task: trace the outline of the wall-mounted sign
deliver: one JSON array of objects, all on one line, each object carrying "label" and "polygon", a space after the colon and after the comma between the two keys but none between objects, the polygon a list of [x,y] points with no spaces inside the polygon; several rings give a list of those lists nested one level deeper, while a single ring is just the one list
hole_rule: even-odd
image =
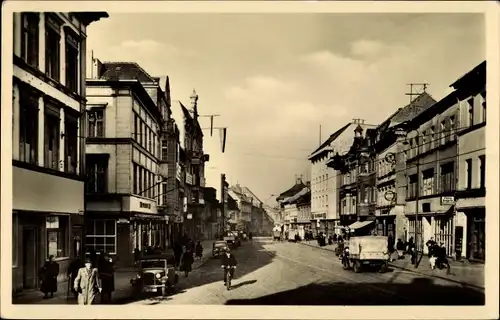
[{"label": "wall-mounted sign", "polygon": [[392,202],[396,200],[397,196],[397,194],[395,192],[391,191],[386,191],[384,195],[384,197],[387,201]]},{"label": "wall-mounted sign", "polygon": [[151,204],[149,203],[144,202],[140,202],[140,208],[151,209]]},{"label": "wall-mounted sign", "polygon": [[451,205],[455,204],[455,200],[454,196],[444,196],[442,197],[441,198],[441,205]]},{"label": "wall-mounted sign", "polygon": [[120,224],[129,224],[130,222],[129,220],[124,218],[121,218],[117,220],[117,223]]}]

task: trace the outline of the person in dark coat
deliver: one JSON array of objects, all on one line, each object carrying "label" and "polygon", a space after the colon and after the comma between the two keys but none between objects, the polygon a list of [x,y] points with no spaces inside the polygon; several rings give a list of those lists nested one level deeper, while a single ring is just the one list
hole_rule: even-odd
[{"label": "person in dark coat", "polygon": [[[79,269],[84,267],[85,266],[83,262],[80,258],[81,257],[76,257],[72,262],[69,267],[67,273],[68,278],[70,282],[70,283],[74,283],[74,281],[78,273]],[[78,296],[78,292],[74,290],[72,286],[71,290],[75,298],[75,300]]]},{"label": "person in dark coat", "polygon": [[416,251],[415,244],[413,240],[413,237],[411,237],[408,243],[408,250],[411,256],[411,264],[415,265],[417,261],[417,256]]},{"label": "person in dark coat", "polygon": [[401,259],[403,256],[405,248],[405,246],[401,239],[398,239],[396,245],[396,247],[398,255],[398,259]]},{"label": "person in dark coat", "polygon": [[181,256],[180,267],[180,271],[184,271],[185,275],[185,277],[188,277],[189,272],[193,271],[192,270],[193,258],[193,253],[189,251],[188,252],[185,246],[183,248],[183,252]]},{"label": "person in dark coat", "polygon": [[203,248],[200,241],[197,241],[195,249],[195,256],[199,258],[200,259],[202,258],[203,254]]},{"label": "person in dark coat", "polygon": [[99,270],[99,274],[101,281],[101,303],[106,304],[111,302],[111,295],[115,288],[114,285],[114,268],[111,257],[108,255],[104,255],[103,259],[101,260],[101,264],[98,269]]},{"label": "person in dark coat", "polygon": [[229,270],[232,279],[233,277],[234,279],[234,272],[237,265],[237,262],[235,257],[231,252],[230,248],[228,247],[227,246],[226,251],[223,255],[221,255],[220,261],[221,259],[221,264],[224,269],[224,285],[226,285],[227,279],[227,271],[228,267],[234,267]]},{"label": "person in dark coat", "polygon": [[53,297],[55,292],[57,292],[57,277],[59,273],[59,264],[54,261],[54,256],[50,254],[48,261],[46,261],[40,272],[40,277],[42,281],[40,290],[44,293],[44,299],[49,298],[48,294],[50,293],[50,297]]},{"label": "person in dark coat", "polygon": [[388,238],[388,251],[390,254],[394,252],[394,237],[391,235],[389,235]]}]

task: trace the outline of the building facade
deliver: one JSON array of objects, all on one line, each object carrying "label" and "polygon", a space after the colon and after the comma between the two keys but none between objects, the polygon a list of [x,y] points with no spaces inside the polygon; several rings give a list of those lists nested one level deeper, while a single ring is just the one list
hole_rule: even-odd
[{"label": "building facade", "polygon": [[485,226],[486,166],[485,137],[486,115],[486,62],[483,62],[452,85],[459,93],[458,98],[460,102],[460,115],[461,130],[457,132],[458,144],[458,177],[456,195],[456,213],[454,236],[454,251],[457,258],[464,257],[470,260],[485,262],[485,254],[486,230]]},{"label": "building facade", "polygon": [[13,139],[12,143],[13,177],[12,287],[14,292],[39,287],[39,270],[47,258],[52,255],[60,265],[60,278],[64,278],[71,258],[82,254],[84,199],[84,174],[85,170],[82,117],[85,110],[86,30],[89,24],[107,17],[107,13],[64,12],[14,12],[13,41],[14,60],[13,71]]},{"label": "building facade", "polygon": [[139,66],[134,63],[103,63],[96,61],[96,71],[91,79],[87,79],[87,100],[86,119],[87,123],[86,156],[87,178],[85,194],[86,248],[105,252],[116,256],[117,265],[131,265],[133,261],[133,253],[136,248],[140,250],[150,246],[166,247],[166,220],[163,212],[158,210],[159,182],[165,179],[160,169],[160,128],[163,122],[162,113],[153,97],[143,84],[154,86],[156,81]]},{"label": "building facade", "polygon": [[290,188],[280,194],[276,199],[278,203],[279,213],[279,219],[282,225],[283,231],[289,230],[291,226],[291,221],[289,211],[284,208],[286,204],[285,200],[292,197],[303,189],[308,186],[302,181],[302,177],[296,177],[295,184]]},{"label": "building facade", "polygon": [[312,226],[315,233],[322,232],[328,235],[335,233],[339,233],[341,224],[340,219],[340,212],[338,206],[341,180],[339,178],[339,173],[332,167],[327,164],[336,153],[343,154],[349,150],[354,138],[354,130],[358,125],[362,128],[373,126],[364,124],[364,120],[355,119],[334,133],[312,153],[309,155],[308,159],[311,163],[311,204]]}]

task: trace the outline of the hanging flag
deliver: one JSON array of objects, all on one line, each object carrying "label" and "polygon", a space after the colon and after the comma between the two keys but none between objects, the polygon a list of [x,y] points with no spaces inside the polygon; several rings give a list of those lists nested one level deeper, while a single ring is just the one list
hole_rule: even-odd
[{"label": "hanging flag", "polygon": [[213,136],[213,117],[215,116],[211,115],[210,118],[211,123],[210,130],[210,136]]},{"label": "hanging flag", "polygon": [[223,128],[219,129],[220,134],[221,144],[222,153],[224,153],[225,149],[226,140],[226,136],[227,128]]}]

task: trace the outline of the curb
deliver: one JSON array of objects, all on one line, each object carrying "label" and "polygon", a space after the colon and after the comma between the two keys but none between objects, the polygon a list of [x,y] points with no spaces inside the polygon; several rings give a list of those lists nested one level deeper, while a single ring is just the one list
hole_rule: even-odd
[{"label": "curb", "polygon": [[[431,275],[415,270],[410,269],[412,268],[407,268],[399,266],[396,265],[389,262],[388,265],[394,268],[411,272],[417,274],[426,276],[431,277],[438,278],[442,280],[448,281],[459,284],[463,286],[470,287],[476,289],[483,290],[486,288],[477,285],[471,284],[448,278],[437,275]],[[328,248],[322,247],[318,247],[311,245],[307,243],[299,242],[299,244],[323,250],[334,252],[335,251]]]}]

